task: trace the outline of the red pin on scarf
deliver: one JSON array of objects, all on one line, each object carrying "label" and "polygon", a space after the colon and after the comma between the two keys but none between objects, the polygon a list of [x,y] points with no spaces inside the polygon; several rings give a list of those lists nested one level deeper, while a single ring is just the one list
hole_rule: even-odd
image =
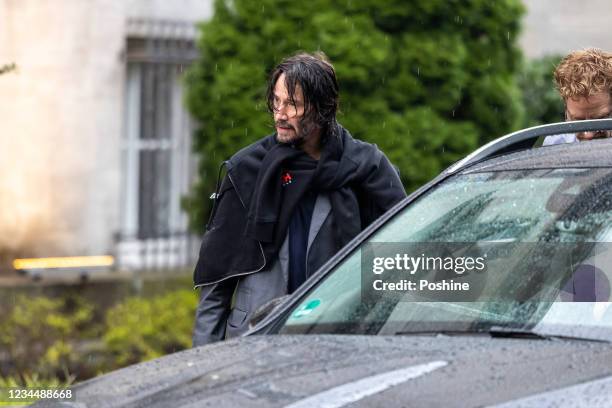
[{"label": "red pin on scarf", "polygon": [[291,174],[288,172],[284,172],[281,177],[282,185],[284,187],[292,183],[293,181]]}]

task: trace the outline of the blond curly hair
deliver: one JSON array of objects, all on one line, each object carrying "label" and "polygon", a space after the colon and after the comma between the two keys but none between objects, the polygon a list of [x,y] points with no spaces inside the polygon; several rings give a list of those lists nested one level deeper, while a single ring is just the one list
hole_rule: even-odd
[{"label": "blond curly hair", "polygon": [[612,54],[603,51],[595,48],[590,48],[583,50],[575,51],[564,57],[555,70],[554,75],[555,84],[563,99],[583,97],[588,97],[599,92],[606,91],[612,95]]}]

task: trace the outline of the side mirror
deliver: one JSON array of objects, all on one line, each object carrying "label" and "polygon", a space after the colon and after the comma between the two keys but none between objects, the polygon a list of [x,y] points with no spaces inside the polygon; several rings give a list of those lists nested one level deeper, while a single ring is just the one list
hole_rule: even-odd
[{"label": "side mirror", "polygon": [[273,299],[256,309],[249,321],[249,329],[251,329],[255,326],[262,321],[281,305],[290,295],[284,295],[284,296]]}]

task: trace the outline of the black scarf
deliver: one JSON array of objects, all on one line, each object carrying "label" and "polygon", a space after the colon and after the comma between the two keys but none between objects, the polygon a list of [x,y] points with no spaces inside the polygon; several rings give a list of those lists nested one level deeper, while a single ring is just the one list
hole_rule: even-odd
[{"label": "black scarf", "polygon": [[308,190],[329,193],[335,224],[336,240],[341,247],[361,231],[361,225],[353,221],[360,218],[359,207],[356,197],[351,191],[351,185],[355,184],[352,161],[342,160],[343,146],[342,131],[325,137],[322,147],[320,160],[316,162],[300,149],[288,144],[279,143],[268,138],[262,146],[268,151],[262,158],[248,209],[247,222],[245,235],[262,243],[268,261],[278,251],[285,238],[292,213],[301,199]]},{"label": "black scarf", "polygon": [[254,190],[248,210],[245,235],[262,243],[266,255],[266,259],[270,259],[278,250],[283,243],[292,214],[299,201],[310,188],[313,177],[318,163],[301,150],[290,145],[277,143],[268,152],[263,159],[255,183]]}]

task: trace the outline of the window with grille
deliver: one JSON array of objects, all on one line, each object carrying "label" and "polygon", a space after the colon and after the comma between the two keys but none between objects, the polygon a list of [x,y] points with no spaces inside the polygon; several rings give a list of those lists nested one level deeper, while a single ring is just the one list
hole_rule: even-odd
[{"label": "window with grille", "polygon": [[127,264],[150,263],[152,258],[167,259],[171,254],[161,253],[164,249],[150,250],[151,245],[158,247],[175,247],[188,237],[187,220],[180,207],[180,197],[186,194],[193,178],[195,166],[191,151],[192,122],[183,105],[182,77],[186,68],[197,56],[194,41],[195,30],[190,24],[171,22],[131,21],[128,26],[126,57],[125,125],[123,142],[122,229],[119,235],[120,246]]}]

